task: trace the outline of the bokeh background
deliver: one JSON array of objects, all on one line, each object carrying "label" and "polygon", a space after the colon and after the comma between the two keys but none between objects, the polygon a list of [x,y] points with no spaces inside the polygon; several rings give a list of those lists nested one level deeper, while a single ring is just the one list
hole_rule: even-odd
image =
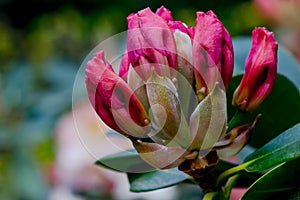
[{"label": "bokeh background", "polygon": [[[215,12],[233,37],[242,36],[250,36],[253,28],[257,26],[265,26],[274,31],[277,39],[300,61],[300,0],[294,0],[228,0],[224,1],[216,0],[187,0],[183,1],[135,0],[117,0],[113,1],[105,0],[67,0],[63,1],[49,0],[0,0],[0,199],[26,200],[47,199],[155,199],[155,193],[145,194],[129,194],[125,174],[114,174],[98,167],[92,166],[93,162],[84,151],[76,135],[72,114],[72,92],[74,80],[78,69],[86,56],[98,43],[113,35],[126,30],[127,26],[126,19],[127,15],[149,6],[154,10],[162,5],[172,10],[174,18],[183,21],[192,26],[195,22],[195,12],[199,10],[207,11],[211,9]],[[188,195],[199,195],[193,188],[182,186],[173,191],[165,198],[174,199],[174,193],[179,198],[186,199]],[[82,103],[74,107],[86,115],[85,108],[88,104]],[[87,131],[93,131],[93,124],[88,126]]]}]

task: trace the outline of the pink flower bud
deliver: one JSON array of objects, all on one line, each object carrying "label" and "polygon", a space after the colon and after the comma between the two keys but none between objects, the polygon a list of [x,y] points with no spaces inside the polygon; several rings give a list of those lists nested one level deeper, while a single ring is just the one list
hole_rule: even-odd
[{"label": "pink flower bud", "polygon": [[[146,80],[151,76],[151,67],[154,67],[159,75],[165,75],[170,76],[169,68],[175,69],[177,65],[176,51],[176,47],[174,37],[172,32],[167,23],[165,19],[170,19],[169,13],[162,8],[158,12],[161,16],[154,13],[148,8],[140,11],[127,17],[128,23],[127,48],[130,61],[132,65],[143,79]],[[160,66],[168,66],[162,68]],[[160,17],[163,16],[164,18]]]},{"label": "pink flower bud", "polygon": [[189,32],[193,39],[193,61],[196,80],[196,89],[199,91],[203,90],[205,97],[208,93],[214,86],[216,81],[221,82],[217,79],[218,74],[215,70],[217,66],[225,87],[227,88],[231,79],[234,65],[232,41],[228,32],[225,28],[222,23],[212,11],[208,11],[207,13],[201,12],[197,12],[196,26],[194,29],[190,27]]},{"label": "pink flower bud", "polygon": [[252,111],[256,109],[264,100],[268,96],[272,89],[275,83],[277,71],[277,52],[278,44],[274,37],[274,33],[270,32],[265,28],[255,28],[252,33],[252,46],[249,54],[246,60],[245,67],[245,73],[241,81],[234,94],[233,101],[233,105],[238,106],[241,110],[246,111]]},{"label": "pink flower bud", "polygon": [[144,136],[146,131],[146,126],[150,123],[147,112],[140,101],[125,81],[116,74],[114,72],[110,64],[105,60],[103,50],[95,54],[94,58],[87,63],[86,76],[86,85],[89,97],[90,100],[97,113],[106,124],[113,129],[125,135]]}]

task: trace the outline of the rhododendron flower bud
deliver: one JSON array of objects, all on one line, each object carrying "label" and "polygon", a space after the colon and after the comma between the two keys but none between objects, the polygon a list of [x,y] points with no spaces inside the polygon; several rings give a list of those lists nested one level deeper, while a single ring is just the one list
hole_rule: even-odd
[{"label": "rhododendron flower bud", "polygon": [[103,51],[95,54],[93,59],[87,63],[86,76],[86,85],[89,97],[90,100],[97,113],[106,124],[117,131],[125,135],[129,135],[143,137],[147,132],[147,125],[150,123],[148,115],[144,107],[127,83],[114,72],[110,64],[105,60]]},{"label": "rhododendron flower bud", "polygon": [[[193,35],[193,61],[196,80],[196,88],[200,99],[207,95],[209,91],[211,91],[214,86],[215,82],[221,82],[221,77],[225,88],[227,88],[231,79],[234,65],[232,41],[228,32],[225,28],[222,23],[212,11],[205,12],[197,12],[197,16],[196,25],[195,29],[190,28],[191,35]],[[216,71],[217,68],[219,72]]]},{"label": "rhododendron flower bud", "polygon": [[256,109],[264,100],[268,96],[272,89],[275,83],[277,71],[277,53],[278,43],[274,38],[274,34],[270,32],[265,28],[255,28],[252,33],[252,46],[249,54],[246,60],[245,67],[245,73],[241,81],[234,94],[233,101],[233,105],[238,106],[240,110],[247,111],[252,111]]},{"label": "rhododendron flower bud", "polygon": [[173,34],[167,23],[165,19],[169,18],[165,13],[166,11],[159,12],[164,18],[154,13],[148,8],[145,9],[138,12],[138,13],[129,15],[127,19],[128,23],[127,48],[128,53],[130,61],[132,65],[143,79],[146,80],[151,76],[151,68],[155,68],[156,72],[160,75],[169,76],[170,78],[170,73],[169,68],[175,69],[177,65],[176,50],[175,42]]}]

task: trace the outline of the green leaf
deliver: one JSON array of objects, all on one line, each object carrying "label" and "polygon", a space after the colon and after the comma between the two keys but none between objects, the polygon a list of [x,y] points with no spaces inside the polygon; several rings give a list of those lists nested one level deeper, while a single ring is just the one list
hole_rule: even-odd
[{"label": "green leaf", "polygon": [[190,176],[189,176],[183,172],[178,170],[177,168],[171,168],[173,169],[163,170],[158,170],[150,172],[137,174],[138,173],[128,173],[128,176],[130,184],[130,191],[135,192],[142,192],[151,191],[168,187],[175,185],[184,181],[190,178]]},{"label": "green leaf", "polygon": [[[184,182],[193,182],[193,178],[181,171],[176,168],[165,170],[157,170],[149,172],[143,173],[128,173],[128,178],[131,186],[130,189],[133,192],[143,192],[155,190],[168,187]],[[224,161],[220,160],[215,170],[217,174],[237,165]],[[253,182],[254,179],[257,179],[258,176],[255,173],[250,175],[246,173],[241,173],[240,179],[239,181],[246,183]],[[239,186],[244,186],[246,185],[240,182]]]},{"label": "green leaf", "polygon": [[[130,185],[130,190],[133,192],[142,192],[151,191],[172,186],[189,180],[193,181],[192,177],[179,170],[176,168],[171,168],[173,169],[163,170],[155,170],[150,172],[142,173],[128,173],[128,177],[131,187]],[[220,161],[217,166],[216,169],[216,173],[220,173],[224,170],[235,166],[234,164],[224,161]],[[251,177],[246,177],[247,179],[251,179],[254,175]]]},{"label": "green leaf", "polygon": [[146,172],[155,170],[155,169],[143,160],[141,158],[135,150],[131,150],[129,151],[125,151],[107,156],[100,159],[95,162],[96,165],[98,165],[114,170],[124,172],[135,172],[137,173],[142,172]]},{"label": "green leaf", "polygon": [[253,172],[254,171],[265,170],[270,168],[280,163],[295,159],[300,157],[300,122],[298,124],[291,128],[287,130],[278,136],[262,147],[246,157],[245,162],[249,162],[246,166],[246,170]]},{"label": "green leaf", "polygon": [[295,193],[291,195],[290,200],[299,200],[300,198],[300,186],[296,192],[295,190]]},{"label": "green leaf", "polygon": [[[255,112],[251,113],[246,113],[239,125],[252,122],[257,114],[261,113],[262,115],[259,121],[254,130],[254,132],[249,142],[250,145],[258,148],[260,147],[284,131],[296,124],[300,122],[300,95],[298,89],[294,86],[292,82],[282,75],[278,74],[275,86],[270,94],[266,99],[258,108]],[[229,87],[227,91],[227,95],[228,119],[231,119],[237,110],[237,108],[232,106],[232,99],[233,93],[240,81],[242,77],[241,75],[233,77],[233,78]]]},{"label": "green leaf", "polygon": [[258,199],[262,200],[267,199],[285,199],[297,190],[300,184],[300,167],[299,169],[300,162],[300,158],[295,160],[282,164],[271,170],[259,179],[252,185],[250,187],[245,193],[242,198],[242,200],[249,200]]},{"label": "green leaf", "polygon": [[298,124],[291,128],[287,130],[278,136],[262,147],[251,154],[247,156],[244,163],[237,166],[231,168],[221,173],[217,179],[216,186],[221,186],[229,177],[241,172],[245,170],[249,172],[255,172],[269,169],[281,163],[296,159],[300,157],[300,122]]}]

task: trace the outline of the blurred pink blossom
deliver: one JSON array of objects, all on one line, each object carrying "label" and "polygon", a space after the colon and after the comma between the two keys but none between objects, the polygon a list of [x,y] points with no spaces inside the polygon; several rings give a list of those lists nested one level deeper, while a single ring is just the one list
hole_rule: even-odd
[{"label": "blurred pink blossom", "polygon": [[[73,191],[82,191],[86,192],[93,191],[101,191],[105,194],[112,196],[113,199],[119,200],[128,200],[138,198],[147,200],[156,199],[160,197],[171,200],[174,196],[174,188],[170,188],[163,190],[151,192],[144,194],[131,193],[129,190],[129,183],[126,174],[114,171],[97,166],[93,164],[96,160],[95,156],[103,156],[115,153],[117,148],[111,148],[112,144],[105,139],[109,136],[109,140],[113,140],[118,147],[124,149],[133,148],[127,140],[120,137],[112,135],[108,136],[104,135],[109,130],[103,122],[94,117],[96,114],[88,102],[84,102],[75,106],[72,111],[64,114],[57,123],[55,139],[56,143],[56,157],[54,167],[54,185],[49,197],[50,200],[59,200],[63,199],[72,200],[76,200],[83,199],[79,196],[74,194]],[[74,121],[73,114],[81,117]],[[80,137],[82,131],[84,138]],[[100,133],[103,130],[105,133]]]},{"label": "blurred pink blossom", "polygon": [[297,58],[300,64],[300,11],[299,13],[300,7],[300,0],[254,0],[255,5],[265,19],[274,26],[278,28],[277,32],[279,37],[279,41],[287,47]]},{"label": "blurred pink blossom", "polygon": [[230,200],[240,200],[242,196],[245,192],[247,189],[248,188],[233,188],[230,196]]}]

